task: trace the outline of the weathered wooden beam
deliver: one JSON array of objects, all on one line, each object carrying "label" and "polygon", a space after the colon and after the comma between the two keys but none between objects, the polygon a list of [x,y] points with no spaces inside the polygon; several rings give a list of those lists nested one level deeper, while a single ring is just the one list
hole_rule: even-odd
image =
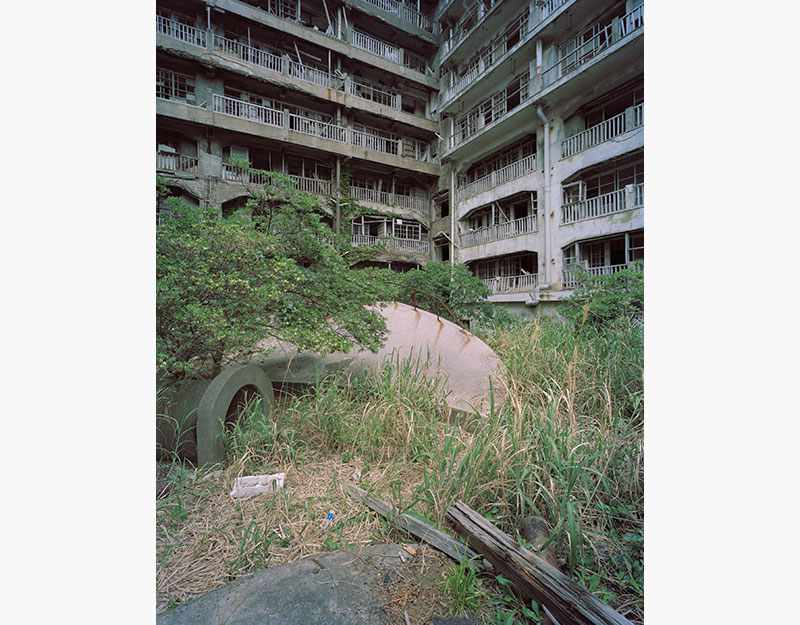
[{"label": "weathered wooden beam", "polygon": [[[371,509],[394,523],[400,528],[417,538],[426,542],[455,560],[460,562],[465,559],[469,561],[480,556],[467,546],[428,523],[408,514],[402,512],[392,504],[375,497],[368,495],[366,491],[352,484],[346,484],[345,488],[351,496],[365,504]],[[476,561],[474,566],[478,566]]]},{"label": "weathered wooden beam", "polygon": [[522,547],[514,540],[461,501],[446,511],[447,517],[457,533],[465,539],[470,547],[484,556],[497,570],[514,583],[519,591],[527,598],[532,598],[544,605],[561,625],[632,625],[630,622],[579,585],[530,551]]}]

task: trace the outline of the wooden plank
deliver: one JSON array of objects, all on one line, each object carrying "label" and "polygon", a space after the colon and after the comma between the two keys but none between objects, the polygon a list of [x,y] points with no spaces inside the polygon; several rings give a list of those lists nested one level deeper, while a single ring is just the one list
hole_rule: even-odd
[{"label": "wooden plank", "polygon": [[[460,562],[465,559],[470,560],[481,557],[467,546],[428,523],[408,514],[402,512],[392,504],[375,497],[368,495],[366,491],[352,484],[346,484],[345,488],[351,496],[365,504],[371,509],[394,523],[400,528],[417,538],[426,542],[455,560]],[[472,566],[479,566],[477,560]]]},{"label": "wooden plank", "polygon": [[630,622],[579,585],[530,551],[520,546],[517,542],[462,502],[458,502],[445,513],[457,533],[465,539],[470,547],[483,555],[502,574],[515,583],[517,588],[525,597],[534,599],[546,607],[560,625],[632,625]]}]

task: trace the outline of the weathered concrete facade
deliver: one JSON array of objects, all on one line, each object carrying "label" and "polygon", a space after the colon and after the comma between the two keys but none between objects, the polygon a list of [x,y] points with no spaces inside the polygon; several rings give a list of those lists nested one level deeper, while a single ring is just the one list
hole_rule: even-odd
[{"label": "weathered concrete facade", "polygon": [[158,0],[157,7],[157,168],[175,190],[196,203],[232,210],[244,203],[243,172],[229,162],[234,156],[248,159],[254,168],[287,173],[303,189],[327,198],[353,197],[376,213],[369,219],[338,226],[351,231],[354,244],[382,247],[376,261],[402,270],[434,259],[465,263],[492,288],[494,300],[521,315],[541,313],[575,288],[577,265],[597,274],[610,274],[644,257],[643,0],[469,0],[465,2],[404,0]]}]

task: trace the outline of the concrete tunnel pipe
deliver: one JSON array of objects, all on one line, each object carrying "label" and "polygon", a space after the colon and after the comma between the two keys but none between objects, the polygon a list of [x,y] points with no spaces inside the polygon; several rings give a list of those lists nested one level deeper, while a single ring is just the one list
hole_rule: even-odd
[{"label": "concrete tunnel pipe", "polygon": [[274,395],[271,382],[263,370],[255,365],[236,365],[228,367],[213,380],[191,380],[178,391],[167,410],[169,417],[159,419],[157,425],[157,442],[162,448],[176,451],[183,457],[196,460],[199,467],[222,462],[225,456],[223,439],[224,423],[234,400],[242,389],[252,388],[260,395],[262,416],[268,417],[274,409]]}]

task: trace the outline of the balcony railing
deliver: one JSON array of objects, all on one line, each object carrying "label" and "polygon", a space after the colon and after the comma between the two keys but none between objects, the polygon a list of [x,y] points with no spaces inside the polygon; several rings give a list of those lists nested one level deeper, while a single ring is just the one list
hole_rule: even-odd
[{"label": "balcony railing", "polygon": [[639,104],[583,131],[567,139],[562,142],[562,158],[566,158],[612,139],[643,124],[643,104]]},{"label": "balcony railing", "polygon": [[[262,185],[274,183],[275,173],[265,171],[249,169],[229,163],[222,163],[222,176],[223,180],[232,181],[239,181]],[[282,174],[293,182],[298,190],[318,195],[328,196],[332,195],[333,183],[329,180],[325,180],[292,175]]]},{"label": "balcony railing", "polygon": [[410,23],[420,28],[429,32],[434,32],[434,23],[426,16],[396,0],[364,0],[369,3]]},{"label": "balcony railing", "polygon": [[278,110],[254,104],[214,93],[213,102],[213,112],[219,113],[267,125],[278,127],[283,127],[283,112]]},{"label": "balcony railing", "polygon": [[620,26],[621,30],[621,36],[626,36],[643,25],[644,15],[644,9],[643,4],[635,8],[624,16],[621,20]]},{"label": "balcony railing", "polygon": [[352,32],[352,45],[356,47],[399,64],[402,62],[402,54],[401,49],[390,44],[374,38],[364,33],[354,30]]},{"label": "balcony railing", "polygon": [[[601,266],[599,267],[586,267],[582,269],[583,273],[587,273],[591,276],[612,275],[623,269],[630,268],[637,268],[642,271],[642,263],[624,263],[622,264]],[[576,288],[582,285],[580,273],[576,270],[565,270],[563,273],[563,287],[569,289]]]},{"label": "balcony railing", "polygon": [[296,78],[334,90],[341,90],[343,87],[343,80],[323,70],[306,65],[301,64],[295,61],[288,60],[288,75],[292,77]]},{"label": "balcony railing", "polygon": [[427,254],[429,251],[429,245],[428,241],[424,240],[364,235],[360,234],[352,234],[351,243],[354,246],[363,246],[367,247],[382,246],[388,251],[395,251]]},{"label": "balcony railing", "polygon": [[350,194],[352,198],[360,200],[374,202],[388,206],[392,206],[411,210],[422,211],[427,211],[429,204],[429,199],[425,197],[403,195],[385,191],[381,191],[353,186],[350,186]]},{"label": "balcony railing", "polygon": [[300,133],[327,139],[343,143],[346,143],[346,128],[332,124],[290,113],[289,116],[289,129]]},{"label": "balcony railing", "polygon": [[532,154],[465,185],[461,187],[457,190],[457,201],[462,201],[494,188],[502,184],[536,171],[536,154]]},{"label": "balcony railing", "polygon": [[403,65],[420,73],[425,74],[427,70],[427,60],[423,57],[410,52],[404,49],[403,54]]},{"label": "balcony railing", "polygon": [[157,33],[161,34],[179,41],[203,48],[207,47],[206,31],[194,27],[159,15],[157,18]]},{"label": "balcony railing", "polygon": [[513,237],[528,233],[535,232],[538,230],[536,215],[531,215],[500,224],[496,224],[474,231],[460,234],[461,247],[466,247],[488,243],[492,241],[504,239]]},{"label": "balcony railing", "polygon": [[353,146],[390,154],[399,155],[399,141],[395,139],[391,139],[360,131],[351,130],[351,141]]},{"label": "balcony railing", "polygon": [[[571,44],[575,49],[562,54],[562,58],[542,73],[541,82],[537,79],[530,79],[527,73],[519,75],[507,85],[504,91],[484,100],[456,120],[453,133],[449,138],[449,147],[454,148],[465,143],[485,128],[504,118],[530,100],[534,99],[543,88],[554,83],[568,73],[574,71],[621,39],[630,35],[644,23],[642,5],[622,18],[619,22],[630,24],[631,28],[615,27],[616,19],[602,28],[590,39],[575,39]],[[518,85],[509,92],[509,87],[518,81]]]},{"label": "balcony railing", "polygon": [[[446,90],[442,102],[448,102],[457,96],[469,86],[487,74],[510,54],[526,42],[529,36],[533,31],[528,29],[528,14],[525,12],[516,18],[512,29],[505,32],[502,37],[496,40],[478,54],[478,59],[473,62],[463,75],[454,82],[453,86]],[[517,41],[509,47],[509,41]]]},{"label": "balcony railing", "polygon": [[400,95],[386,90],[379,85],[362,79],[358,79],[353,77],[350,82],[350,95],[374,102],[400,111]]},{"label": "balcony railing", "polygon": [[643,207],[643,189],[644,183],[629,186],[625,188],[587,199],[562,205],[561,225],[587,219],[590,219],[624,211],[630,209]]},{"label": "balcony railing", "polygon": [[490,290],[494,294],[521,292],[532,291],[538,284],[538,274],[523,274],[512,276],[499,276],[491,278],[485,278],[481,280]]},{"label": "balcony railing", "polygon": [[282,60],[280,56],[271,53],[219,35],[212,35],[213,38],[214,50],[275,72],[282,73]]},{"label": "balcony railing", "polygon": [[157,152],[157,169],[169,171],[178,171],[196,174],[198,173],[198,166],[199,162],[197,157],[193,157],[174,154],[168,154]]}]

